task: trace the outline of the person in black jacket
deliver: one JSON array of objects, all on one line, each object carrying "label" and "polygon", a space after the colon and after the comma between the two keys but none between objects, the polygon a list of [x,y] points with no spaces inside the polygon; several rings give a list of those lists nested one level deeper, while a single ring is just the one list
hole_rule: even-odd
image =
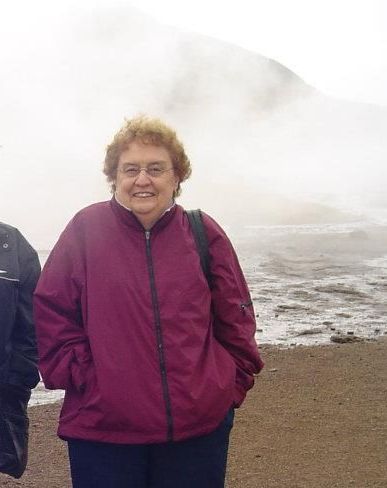
[{"label": "person in black jacket", "polygon": [[17,229],[0,222],[0,472],[6,473],[16,478],[20,477],[24,471],[27,463],[28,427],[27,406],[31,393],[31,389],[35,387],[39,381],[39,375],[37,367],[37,350],[34,327],[32,316],[32,297],[40,272],[40,266],[37,253],[30,245]]}]

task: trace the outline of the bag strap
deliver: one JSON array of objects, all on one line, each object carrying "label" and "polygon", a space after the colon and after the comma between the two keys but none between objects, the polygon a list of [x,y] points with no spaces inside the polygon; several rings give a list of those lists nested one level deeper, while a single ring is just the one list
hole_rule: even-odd
[{"label": "bag strap", "polygon": [[210,258],[208,246],[208,242],[202,216],[200,208],[195,210],[187,210],[186,212],[191,228],[195,241],[197,249],[200,259],[201,266],[210,288],[212,284],[212,280],[210,268]]}]

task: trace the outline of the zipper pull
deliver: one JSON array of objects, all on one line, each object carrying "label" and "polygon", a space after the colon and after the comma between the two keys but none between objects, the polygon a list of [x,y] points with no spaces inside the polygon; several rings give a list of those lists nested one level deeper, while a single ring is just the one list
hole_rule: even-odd
[{"label": "zipper pull", "polygon": [[150,238],[150,232],[149,230],[145,230],[145,237],[148,242]]},{"label": "zipper pull", "polygon": [[243,303],[240,304],[240,308],[244,314],[246,313],[246,309],[252,305],[253,305],[253,302],[250,300],[249,302]]}]

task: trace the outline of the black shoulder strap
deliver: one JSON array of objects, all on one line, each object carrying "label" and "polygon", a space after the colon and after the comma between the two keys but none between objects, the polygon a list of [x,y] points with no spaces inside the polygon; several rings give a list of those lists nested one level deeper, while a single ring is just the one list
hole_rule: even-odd
[{"label": "black shoulder strap", "polygon": [[200,209],[195,210],[190,210],[186,211],[190,224],[194,237],[196,245],[200,259],[201,265],[203,272],[206,277],[209,286],[211,289],[211,282],[210,259],[207,236],[203,222],[202,215]]}]

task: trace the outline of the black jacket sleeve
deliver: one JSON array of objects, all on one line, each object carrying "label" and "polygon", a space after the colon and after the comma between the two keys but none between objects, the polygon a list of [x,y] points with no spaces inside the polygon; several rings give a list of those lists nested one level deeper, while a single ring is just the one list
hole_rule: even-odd
[{"label": "black jacket sleeve", "polygon": [[32,301],[33,294],[40,272],[40,265],[37,253],[33,249],[22,235],[16,229],[16,248],[19,272],[19,281],[17,293],[17,298],[14,322],[11,335],[11,353],[9,366],[8,379],[7,383],[21,386],[29,388],[34,388],[39,381],[39,377],[37,365],[38,359],[35,332],[33,320]]}]

